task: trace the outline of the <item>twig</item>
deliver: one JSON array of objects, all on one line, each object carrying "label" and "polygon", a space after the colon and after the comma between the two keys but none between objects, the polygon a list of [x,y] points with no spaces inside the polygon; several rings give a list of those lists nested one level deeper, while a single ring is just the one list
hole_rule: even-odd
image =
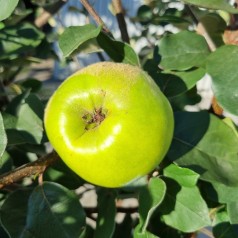
[{"label": "twig", "polygon": [[112,0],[112,4],[116,15],[117,20],[121,34],[121,37],[124,42],[130,43],[129,35],[128,34],[126,22],[125,23],[124,13],[122,5],[121,0]]},{"label": "twig", "polygon": [[82,4],[88,12],[93,18],[97,24],[102,26],[104,31],[105,31],[105,32],[110,34],[110,30],[108,29],[103,21],[92,6],[90,4],[88,1],[89,0],[80,0]]},{"label": "twig", "polygon": [[61,7],[68,1],[66,0],[61,0],[59,1],[51,8],[47,10],[43,10],[43,11],[40,16],[35,19],[34,24],[38,27],[40,28],[44,26],[52,16],[53,15],[58,12]]},{"label": "twig", "polygon": [[[128,213],[130,214],[138,212],[138,207],[117,207],[116,210],[117,208],[117,213]],[[98,208],[96,207],[84,207],[85,213],[86,211],[87,216],[93,213],[98,213]]]},{"label": "twig", "polygon": [[[206,41],[211,52],[214,52],[216,49],[217,48],[214,42],[207,31],[206,27],[200,22],[194,13],[192,9],[189,5],[186,5],[186,8],[191,17],[196,25],[200,24],[199,25],[201,33],[204,37]],[[214,95],[211,104],[211,106],[215,114],[219,116],[222,116],[223,112],[223,110],[218,104],[215,96]]]},{"label": "twig", "polygon": [[208,33],[207,30],[204,25],[200,22],[199,21],[195,14],[194,13],[192,9],[189,5],[186,5],[186,8],[191,17],[196,25],[198,25],[198,23],[201,30],[202,34],[204,37],[208,45],[211,52],[215,51],[217,47],[216,46],[212,39]]},{"label": "twig", "polygon": [[44,172],[46,168],[54,163],[59,159],[58,155],[54,152],[53,152],[51,153],[50,153],[33,162],[31,162],[15,169],[9,172],[5,173],[0,176],[0,189],[6,186],[14,183],[26,177],[34,175],[34,176],[40,174]]}]

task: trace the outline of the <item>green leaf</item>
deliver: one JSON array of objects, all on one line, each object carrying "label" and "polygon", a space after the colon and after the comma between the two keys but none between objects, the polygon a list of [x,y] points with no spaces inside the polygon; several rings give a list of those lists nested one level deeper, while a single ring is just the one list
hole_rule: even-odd
[{"label": "green leaf", "polygon": [[139,226],[138,225],[135,229],[133,238],[134,237],[135,238],[159,238],[159,237],[153,234],[148,231],[146,231],[142,233],[140,233],[139,228]]},{"label": "green leaf", "polygon": [[238,236],[237,225],[231,225],[229,221],[229,217],[226,211],[222,211],[217,213],[216,214],[213,224],[213,234],[215,237],[216,238],[238,238]]},{"label": "green leaf", "polygon": [[1,112],[0,115],[0,161],[1,163],[1,159],[4,152],[6,148],[7,144],[7,138],[5,130],[3,120]]},{"label": "green leaf", "polygon": [[[82,207],[76,194],[73,192],[58,184],[50,182],[45,182],[40,186],[36,187],[33,191],[29,199],[28,204],[27,219],[24,228],[24,234],[31,234],[31,236],[37,233],[37,237],[51,238],[54,237],[62,238],[69,237],[75,238],[79,237],[83,230],[85,226],[85,213]],[[50,229],[46,229],[47,226]]]},{"label": "green leaf", "polygon": [[187,71],[180,72],[178,71],[173,71],[165,72],[161,73],[158,77],[159,82],[160,80],[161,89],[166,96],[170,98],[177,96],[186,92],[195,86],[198,80],[199,81],[205,74],[205,70],[202,68],[197,68],[199,69],[195,69]]},{"label": "green leaf", "polygon": [[60,37],[59,40],[59,45],[61,50],[62,50],[64,57],[68,57],[69,56],[77,51],[78,52],[80,46],[88,41],[93,39],[97,37],[101,31],[101,27],[95,27],[95,26],[91,24],[86,24],[88,25],[80,26],[72,26],[68,27]]},{"label": "green leaf", "polygon": [[171,178],[177,181],[182,186],[188,187],[192,187],[196,186],[197,181],[200,175],[191,170],[186,168],[182,168],[173,164],[169,165],[164,171],[164,175],[167,177]]},{"label": "green leaf", "polygon": [[2,156],[0,162],[0,174],[2,174],[11,170],[13,165],[12,159],[11,158],[9,154],[5,151]]},{"label": "green leaf", "polygon": [[0,7],[1,5],[0,12],[0,21],[1,21],[9,17],[16,7],[19,1],[20,0],[0,0]]},{"label": "green leaf", "polygon": [[165,180],[167,187],[167,192],[164,200],[160,207],[160,211],[162,212],[162,218],[166,224],[184,232],[192,232],[197,230],[205,226],[210,225],[209,211],[205,202],[200,194],[199,190],[196,186],[196,182],[198,178],[198,174],[190,170],[185,168],[181,168],[177,166],[172,164],[164,170]]},{"label": "green leaf", "polygon": [[137,55],[133,49],[129,44],[119,41],[114,40],[105,34],[106,33],[101,32],[97,38],[98,43],[102,49],[106,52],[113,61],[118,62],[128,63],[129,64],[139,66],[140,64],[139,60]]},{"label": "green leaf", "polygon": [[238,224],[238,204],[237,199],[236,201],[228,203],[227,206],[227,211],[230,219],[230,223],[233,224]]},{"label": "green leaf", "polygon": [[221,107],[233,114],[238,115],[238,108],[237,104],[238,100],[238,82],[236,76],[238,72],[237,66],[238,62],[237,53],[238,55],[238,46],[230,45],[226,45],[219,48],[208,57],[207,62],[207,71],[212,78],[212,86],[217,100]]},{"label": "green leaf", "polygon": [[175,129],[172,144],[168,153],[168,157],[176,163],[182,166],[188,167],[200,174],[202,179],[208,181],[221,183],[228,186],[238,186],[238,179],[237,175],[238,165],[238,139],[232,128],[231,128],[221,120],[214,116],[204,111],[205,112],[179,112],[175,113]]},{"label": "green leaf", "polygon": [[220,183],[213,182],[212,184],[207,184],[205,188],[204,186],[206,194],[211,197],[214,201],[221,203],[230,203],[234,202],[238,200],[238,187],[230,187]]},{"label": "green leaf", "polygon": [[9,57],[14,58],[16,58],[18,54],[26,54],[27,51],[36,49],[34,48],[39,45],[44,37],[44,34],[30,23],[22,23],[20,24],[6,27],[0,30],[0,59],[4,59]]},{"label": "green leaf", "polygon": [[40,144],[44,138],[43,117],[44,112],[44,108],[40,100],[33,94],[23,94],[16,97],[8,106],[5,113],[3,114],[3,118],[9,143],[9,145],[13,145],[26,143],[35,144]]},{"label": "green leaf", "polygon": [[221,10],[226,11],[230,13],[237,14],[238,12],[238,10],[233,7],[225,0],[211,0],[207,1],[203,0],[182,0],[186,3],[194,5],[200,7],[211,9],[217,10]]},{"label": "green leaf", "polygon": [[115,197],[116,199],[115,193],[111,190],[103,189],[99,191],[98,196],[98,214],[96,228],[94,236],[94,238],[108,237],[109,238],[113,236],[113,234],[115,227],[115,218],[116,214]]},{"label": "green leaf", "polygon": [[27,189],[28,190],[19,190],[14,192],[10,194],[4,202],[0,210],[0,216],[1,222],[8,234],[12,237],[21,237],[24,233],[24,228],[27,216],[27,206],[29,197],[31,193],[31,190]]},{"label": "green leaf", "polygon": [[198,67],[204,64],[204,61],[209,54],[209,50],[207,44],[205,40],[202,36],[197,34],[193,32],[185,31],[181,31],[180,33],[167,35],[163,37],[159,45],[159,54],[161,55],[161,59],[160,66],[166,70],[185,70],[189,69],[193,67]]},{"label": "green leaf", "polygon": [[164,198],[166,190],[166,187],[164,181],[159,178],[151,178],[149,182],[148,187],[142,187],[139,194],[139,210],[140,220],[139,227],[137,232],[138,234],[139,232],[138,237],[140,237],[139,234],[143,235],[145,235],[141,237],[147,237],[146,235],[147,231],[146,230],[149,223],[151,217],[158,206],[160,205]]}]

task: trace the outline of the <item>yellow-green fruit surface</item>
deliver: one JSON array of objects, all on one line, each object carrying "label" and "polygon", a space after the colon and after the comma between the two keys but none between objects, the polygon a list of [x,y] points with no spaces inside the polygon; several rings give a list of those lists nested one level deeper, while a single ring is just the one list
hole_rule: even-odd
[{"label": "yellow-green fruit surface", "polygon": [[47,105],[45,113],[45,126],[48,137],[53,147],[65,163],[70,168],[81,177],[87,181],[96,185],[107,187],[118,187],[123,186],[145,175],[154,169],[161,161],[164,157],[170,145],[172,138],[174,126],[173,114],[169,103],[158,87],[147,73],[135,66],[120,63],[104,62],[100,62],[86,67],[71,76],[63,82],[50,99]]}]

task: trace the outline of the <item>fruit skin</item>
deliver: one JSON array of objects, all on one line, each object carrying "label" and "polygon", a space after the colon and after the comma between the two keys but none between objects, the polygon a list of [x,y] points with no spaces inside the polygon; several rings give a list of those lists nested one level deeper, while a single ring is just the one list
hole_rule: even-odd
[{"label": "fruit skin", "polygon": [[80,70],[64,81],[51,97],[46,107],[44,120],[47,135],[53,147],[65,163],[76,173],[88,182],[105,187],[120,187],[126,185],[136,179],[147,174],[157,166],[164,157],[171,143],[173,133],[174,125],[173,113],[169,103],[158,87],[148,74],[143,71],[138,67],[120,63],[105,62],[101,62],[89,66]]}]

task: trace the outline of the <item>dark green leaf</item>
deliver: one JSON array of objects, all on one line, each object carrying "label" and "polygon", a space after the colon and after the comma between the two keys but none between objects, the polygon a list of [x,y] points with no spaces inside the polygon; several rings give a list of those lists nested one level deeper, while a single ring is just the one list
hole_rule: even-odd
[{"label": "dark green leaf", "polygon": [[200,66],[204,64],[204,61],[209,54],[209,50],[207,44],[205,40],[202,36],[197,34],[193,32],[185,31],[181,31],[180,33],[167,35],[163,37],[159,45],[159,54],[161,55],[161,59],[160,66],[166,70],[186,70],[191,68]]},{"label": "dark green leaf", "polygon": [[98,196],[98,214],[96,228],[94,236],[94,238],[100,238],[105,237],[109,238],[113,236],[115,225],[116,208],[115,203],[115,194],[111,189],[111,191],[103,189],[99,191]]},{"label": "dark green leaf", "polygon": [[[31,234],[30,238],[36,236],[39,237],[50,238],[54,237],[63,238],[67,237],[74,238],[78,238],[82,232],[85,226],[85,213],[82,207],[79,202],[79,200],[75,193],[56,183],[44,182],[43,185],[36,187],[33,191],[29,199],[26,223],[24,229],[24,234]],[[50,229],[46,229],[47,226]]]},{"label": "dark green leaf", "polygon": [[140,220],[139,227],[137,233],[141,233],[139,234],[144,235],[146,234],[146,230],[149,223],[151,217],[156,209],[160,204],[163,200],[165,195],[166,189],[166,187],[164,181],[159,178],[151,178],[149,182],[148,187],[142,187],[140,192],[139,195],[139,210]]},{"label": "dark green leaf", "polygon": [[172,164],[164,170],[164,175],[166,176],[165,181],[168,189],[164,200],[159,210],[162,212],[162,218],[166,224],[184,232],[192,232],[197,230],[205,226],[210,225],[209,211],[205,202],[200,194],[199,190],[196,186],[196,182],[198,178],[198,174],[190,170],[185,168],[181,168],[177,166]]},{"label": "dark green leaf", "polygon": [[238,65],[238,60],[237,56],[238,52],[238,46],[231,45],[227,45],[219,48],[208,57],[207,62],[207,72],[211,75],[212,79],[212,86],[217,100],[220,105],[226,110],[233,114],[238,115],[238,81],[236,76],[238,72],[237,63]]},{"label": "dark green leaf", "polygon": [[138,66],[140,65],[139,60],[137,55],[133,49],[129,44],[119,41],[114,40],[102,32],[101,32],[97,38],[98,43],[102,49],[106,52],[113,61],[118,62],[128,63],[129,64]]},{"label": "dark green leaf", "polygon": [[30,89],[32,93],[33,92],[36,92],[40,90],[42,85],[42,82],[36,79],[31,78],[29,79],[28,79],[22,82],[20,82],[20,85],[25,89]]},{"label": "dark green leaf", "polygon": [[215,237],[216,238],[238,238],[238,226],[236,225],[231,225],[229,219],[229,217],[226,211],[222,211],[217,213],[216,214],[213,226],[213,234]]},{"label": "dark green leaf", "polygon": [[114,233],[113,238],[132,238],[132,234],[131,231],[133,227],[133,221],[131,216],[132,215],[127,213],[126,212],[125,217],[121,223],[116,224],[116,227]]},{"label": "dark green leaf", "polygon": [[31,190],[18,190],[18,191],[11,193],[8,197],[3,204],[1,208],[0,213],[1,222],[6,230],[10,236],[15,238],[20,237],[24,234],[24,228],[27,216],[27,206],[29,197],[31,193]]},{"label": "dark green leaf", "polygon": [[59,41],[59,45],[63,53],[64,57],[68,57],[69,56],[77,50],[84,43],[98,36],[101,30],[101,27],[96,27],[91,24],[87,24],[89,25],[79,26],[74,26],[68,27],[60,37]]},{"label": "dark green leaf", "polygon": [[238,139],[232,128],[231,128],[221,120],[214,116],[205,112],[177,112],[175,115],[175,126],[174,137],[168,155],[169,158],[178,164],[192,169],[201,175],[201,179],[212,182],[218,182],[230,186],[238,186],[238,179],[237,175],[238,165],[238,146],[237,148]]},{"label": "dark green leaf", "polygon": [[161,85],[162,83],[161,89],[166,96],[170,98],[177,96],[186,92],[195,86],[197,81],[199,81],[205,74],[205,70],[202,68],[198,68],[198,69],[180,72],[178,71],[173,71],[162,73],[158,76],[159,80],[162,81]]},{"label": "dark green leaf", "polygon": [[0,114],[0,161],[1,163],[1,158],[6,148],[7,144],[7,138],[5,130],[3,120],[1,112]]},{"label": "dark green leaf", "polygon": [[211,0],[207,1],[203,0],[182,0],[186,3],[192,4],[193,5],[197,5],[195,6],[211,9],[219,10],[228,11],[226,12],[237,14],[238,12],[238,10],[233,7],[225,0]]},{"label": "dark green leaf", "polygon": [[174,111],[180,111],[185,109],[185,106],[190,105],[194,105],[200,102],[201,100],[201,96],[198,94],[196,86],[186,92],[173,97],[172,98],[168,98],[171,104]]},{"label": "dark green leaf", "polygon": [[32,50],[41,43],[42,39],[44,38],[44,34],[39,30],[35,27],[29,23],[22,23],[22,24],[6,27],[0,30],[0,59],[3,59],[9,57],[13,58],[17,57],[18,54],[26,54],[27,51]]},{"label": "dark green leaf", "polygon": [[137,19],[142,23],[147,23],[152,19],[153,15],[152,9],[147,5],[143,5],[139,7],[137,13]]},{"label": "dark green leaf", "polygon": [[0,12],[0,21],[1,21],[9,17],[16,7],[18,3],[19,0],[0,0],[0,7],[1,5]]}]

